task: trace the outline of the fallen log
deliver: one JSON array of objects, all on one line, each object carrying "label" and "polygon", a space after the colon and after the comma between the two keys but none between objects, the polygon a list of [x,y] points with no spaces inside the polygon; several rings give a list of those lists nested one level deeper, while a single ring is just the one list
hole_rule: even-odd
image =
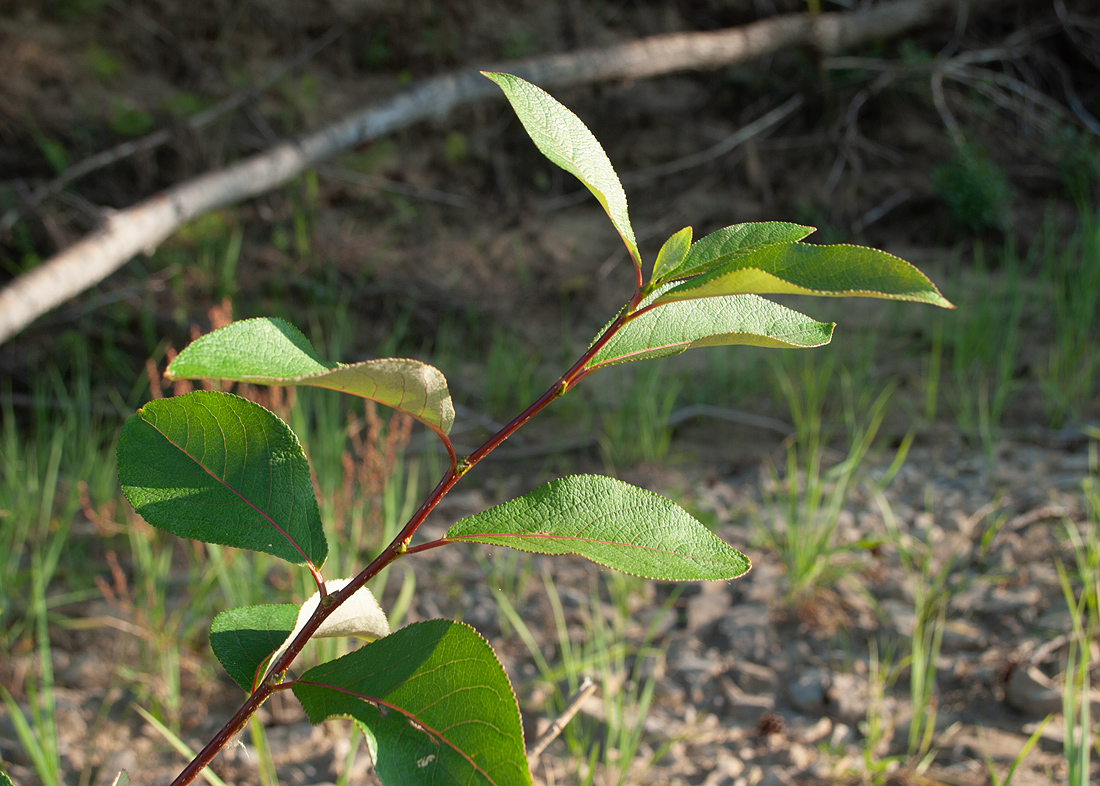
[{"label": "fallen log", "polygon": [[[124,210],[109,212],[100,228],[0,289],[0,344],[15,335],[35,319],[102,280],[140,252],[149,253],[183,224],[206,212],[253,197],[290,180],[308,168],[337,153],[425,119],[446,117],[456,107],[486,98],[501,98],[500,90],[473,67],[423,80],[385,101],[355,113],[303,137],[281,143],[227,167],[182,182]],[[807,46],[827,55],[859,43],[890,37],[932,22],[954,23],[958,9],[975,5],[978,0],[894,0],[861,11],[785,15],[719,31],[660,35],[605,48],[582,50],[485,66],[488,70],[507,71],[547,88],[612,80],[640,79],[677,71],[708,70],[747,61],[790,47]]]}]

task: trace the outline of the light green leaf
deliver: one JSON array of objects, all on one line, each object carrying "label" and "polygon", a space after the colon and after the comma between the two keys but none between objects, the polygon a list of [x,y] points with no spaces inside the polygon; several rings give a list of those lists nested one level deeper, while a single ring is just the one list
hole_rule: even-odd
[{"label": "light green leaf", "polygon": [[665,293],[657,302],[747,293],[781,293],[832,296],[859,296],[923,302],[948,308],[953,308],[926,276],[906,261],[879,250],[851,245],[820,246],[798,243],[780,243],[750,251],[681,284]]},{"label": "light green leaf", "polygon": [[669,280],[673,278],[683,278],[705,272],[756,249],[784,242],[791,243],[801,240],[813,232],[814,227],[782,222],[755,222],[729,226],[706,235],[693,244],[679,267],[662,274],[661,280]]},{"label": "light green leaf", "polygon": [[649,578],[672,580],[709,580],[732,579],[744,574],[751,567],[748,558],[722,541],[684,509],[660,495],[611,478],[583,474],[556,480],[527,494],[457,522],[446,532],[444,540],[477,542],[544,554],[577,554],[610,568]]},{"label": "light green leaf", "polygon": [[232,608],[219,613],[212,622],[210,640],[212,650],[228,674],[249,695],[260,684],[264,666],[294,628],[298,607],[293,604],[262,605]]},{"label": "light green leaf", "polygon": [[265,408],[230,394],[200,391],[181,396],[149,402],[125,422],[118,442],[118,469],[121,486],[136,511],[152,525],[183,537],[268,553],[293,563],[321,567],[328,551],[311,481],[309,464],[297,439],[286,424]]},{"label": "light green leaf", "polygon": [[[313,638],[340,637],[354,637],[369,641],[380,639],[390,634],[389,624],[385,614],[369,589],[362,587],[324,620],[313,635]],[[320,603],[320,593],[314,593],[298,610],[294,627],[276,649],[270,660],[271,666],[284,653],[294,639],[306,625]],[[326,581],[326,591],[331,594],[342,590],[352,579],[346,578]]]},{"label": "light green leaf", "polygon": [[538,148],[550,161],[577,177],[593,194],[604,208],[624,242],[636,266],[640,268],[641,260],[634,234],[629,218],[626,198],[621,183],[600,143],[576,115],[543,90],[516,76],[502,73],[481,72],[501,87],[527,132]]},{"label": "light green leaf", "polygon": [[235,322],[194,341],[173,360],[165,374],[170,379],[218,379],[257,384],[280,385],[307,385],[336,390],[373,400],[408,414],[443,434],[448,433],[454,421],[454,409],[445,378],[436,368],[416,360],[387,358],[346,365],[321,360],[306,336],[286,321],[275,318],[259,318]]},{"label": "light green leaf", "polygon": [[656,260],[651,278],[655,283],[666,279],[670,273],[680,267],[689,251],[692,237],[692,228],[688,226],[673,235],[663,244]]},{"label": "light green leaf", "polygon": [[[829,344],[835,324],[818,322],[798,312],[754,295],[733,295],[667,303],[646,312],[626,323],[589,361],[586,368],[591,369],[638,360],[671,356],[692,348],[736,344],[778,348],[806,348]],[[667,284],[648,299],[653,301],[675,284]]]},{"label": "light green leaf", "polygon": [[365,729],[379,779],[388,786],[422,786],[426,784],[452,784],[464,786],[519,786],[531,784],[518,706],[508,678],[488,643],[468,625],[444,619],[412,624],[343,657],[311,669],[294,681],[293,690],[314,724],[332,717],[352,717]]}]

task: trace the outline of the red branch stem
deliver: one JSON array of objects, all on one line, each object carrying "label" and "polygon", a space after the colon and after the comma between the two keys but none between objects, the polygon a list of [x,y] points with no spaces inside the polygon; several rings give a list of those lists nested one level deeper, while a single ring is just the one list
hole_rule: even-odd
[{"label": "red branch stem", "polygon": [[327,617],[378,573],[398,558],[408,553],[415,553],[442,545],[448,541],[435,541],[409,548],[408,544],[412,536],[428,515],[465,473],[513,434],[535,415],[587,375],[586,365],[607,342],[629,321],[642,297],[642,288],[639,267],[639,284],[630,300],[604,332],[560,378],[541,396],[466,458],[457,462],[449,439],[441,435],[451,457],[451,465],[437,485],[390,544],[376,558],[342,589],[331,594],[331,602],[319,604],[307,623],[269,671],[270,676],[252,693],[232,717],[194,758],[173,782],[171,786],[188,786],[245,725],[249,719],[272,694],[287,687],[282,680],[288,668]]}]

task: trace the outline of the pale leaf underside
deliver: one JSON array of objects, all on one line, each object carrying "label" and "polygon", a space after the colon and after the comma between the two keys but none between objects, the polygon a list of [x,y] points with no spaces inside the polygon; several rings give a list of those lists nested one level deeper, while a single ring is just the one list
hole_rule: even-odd
[{"label": "pale leaf underside", "polygon": [[236,322],[197,339],[173,360],[166,373],[166,377],[194,379],[206,378],[265,385],[306,385],[336,390],[373,400],[408,414],[443,434],[449,433],[454,421],[455,413],[445,378],[436,368],[416,360],[393,358],[370,360],[345,366],[322,360],[303,334],[283,319],[259,318]]}]

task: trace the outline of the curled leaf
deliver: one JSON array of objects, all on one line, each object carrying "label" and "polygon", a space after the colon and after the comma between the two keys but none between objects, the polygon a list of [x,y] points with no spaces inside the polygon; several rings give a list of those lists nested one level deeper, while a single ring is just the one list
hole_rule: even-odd
[{"label": "curled leaf", "polygon": [[858,296],[923,302],[947,308],[953,308],[928,278],[908,262],[880,250],[850,245],[819,246],[795,242],[766,246],[738,255],[667,291],[657,302],[749,293],[761,294],[782,293],[829,296]]},{"label": "curled leaf", "polygon": [[[313,635],[314,638],[338,637],[354,637],[369,641],[380,639],[390,634],[389,624],[385,614],[369,589],[363,586],[328,616]],[[320,593],[314,593],[298,610],[294,627],[270,657],[270,665],[274,663],[286,650],[316,610],[320,602]],[[326,581],[326,590],[331,594],[342,590],[351,580],[351,578]]]},{"label": "curled leaf", "polygon": [[166,377],[173,379],[217,379],[267,385],[306,385],[336,390],[373,400],[408,414],[443,434],[448,433],[454,422],[454,408],[444,376],[436,368],[416,360],[388,358],[345,365],[322,360],[310,342],[298,329],[279,318],[259,318],[236,322],[199,338],[183,350],[167,368]]}]

